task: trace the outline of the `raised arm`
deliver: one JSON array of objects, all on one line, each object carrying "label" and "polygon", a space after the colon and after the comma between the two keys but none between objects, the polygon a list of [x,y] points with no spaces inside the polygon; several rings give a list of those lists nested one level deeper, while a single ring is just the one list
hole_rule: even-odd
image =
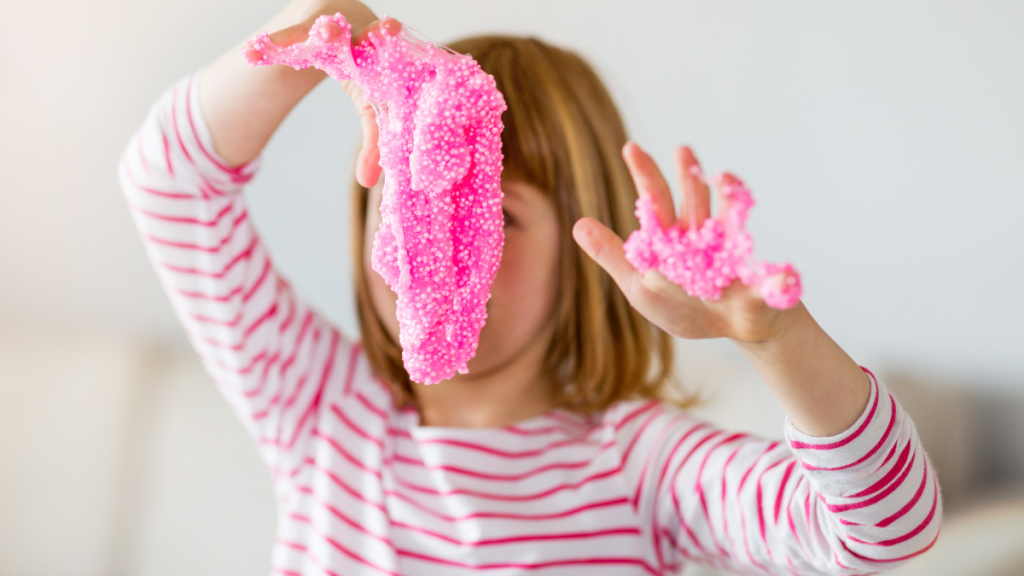
[{"label": "raised arm", "polygon": [[[654,323],[673,335],[686,338],[729,337],[748,357],[789,416],[786,432],[790,445],[748,439],[742,435],[694,429],[688,438],[684,429],[649,448],[661,457],[660,483],[644,487],[657,501],[652,512],[672,545],[666,550],[766,572],[866,573],[880,571],[926,550],[937,537],[942,507],[935,478],[909,418],[880,383],[871,378],[816,323],[802,303],[782,312],[768,307],[756,291],[735,281],[716,302],[692,297],[656,272],[640,273],[625,259],[622,239],[593,219],[580,219],[573,231],[580,246],[611,275],[632,305]],[[632,142],[622,151],[640,194],[650,198],[663,225],[686,226],[687,218],[675,217],[669,188],[653,160]],[[710,216],[708,187],[698,177],[697,162],[689,148],[681,148],[676,158],[685,194],[682,214],[699,223]]]},{"label": "raised arm", "polygon": [[[290,480],[303,465],[324,397],[334,397],[352,376],[358,349],[305,304],[276,272],[268,252],[250,221],[242,191],[258,169],[257,154],[293,105],[319,81],[319,73],[278,67],[250,68],[237,49],[232,49],[208,68],[176,83],[158,101],[123,153],[120,165],[121,183],[147,251],[185,331],[222,392],[260,446],[261,453],[278,479]],[[301,16],[295,3],[267,26],[285,26]],[[279,34],[299,40],[304,22]],[[366,12],[363,22],[373,18],[361,4],[349,3]]]},{"label": "raised arm", "polygon": [[[199,103],[209,129],[215,151],[231,166],[239,166],[257,157],[278,127],[294,106],[326,76],[323,72],[312,68],[297,71],[285,66],[252,67],[239,56],[244,42],[240,42],[205,69],[199,87]],[[372,11],[360,2],[353,0],[294,0],[259,31],[274,31],[270,38],[276,43],[284,46],[304,41],[313,22],[320,15],[341,12],[352,27],[354,42],[379,23]],[[377,140],[377,128],[373,111],[355,84],[348,82],[343,85],[352,99],[361,118],[364,140],[357,164],[357,179],[365,186],[373,186],[379,175]]]}]

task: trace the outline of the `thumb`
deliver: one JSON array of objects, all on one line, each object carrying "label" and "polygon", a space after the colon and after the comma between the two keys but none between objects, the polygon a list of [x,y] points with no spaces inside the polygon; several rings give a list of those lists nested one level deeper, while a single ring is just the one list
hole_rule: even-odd
[{"label": "thumb", "polygon": [[358,182],[363,186],[369,188],[376,184],[381,173],[380,158],[380,151],[378,145],[378,138],[379,134],[374,112],[372,108],[368,107],[369,112],[360,112],[363,136],[363,144],[357,159],[356,176]]},{"label": "thumb", "polygon": [[573,236],[580,247],[599,265],[611,276],[625,296],[632,301],[635,280],[639,278],[639,274],[626,258],[623,246],[623,242],[613,231],[596,220],[589,217],[584,217],[577,221],[572,230]]},{"label": "thumb", "polygon": [[351,79],[341,83],[355,106],[360,118],[363,136],[362,146],[357,159],[356,170],[356,180],[360,185],[369,188],[375,185],[379,178],[381,170],[380,163],[380,153],[378,145],[379,131],[376,121],[376,114],[373,108],[366,99],[361,89]]}]

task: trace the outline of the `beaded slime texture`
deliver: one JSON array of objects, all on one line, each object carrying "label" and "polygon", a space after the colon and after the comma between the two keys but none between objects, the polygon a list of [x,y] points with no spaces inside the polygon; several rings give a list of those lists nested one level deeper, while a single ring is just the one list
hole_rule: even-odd
[{"label": "beaded slime texture", "polygon": [[404,30],[393,35],[379,30],[368,33],[368,40],[352,47],[350,26],[340,14],[320,16],[311,28],[308,41],[288,47],[277,46],[264,32],[246,44],[242,55],[253,65],[285,64],[300,69],[312,66],[322,70],[336,80],[353,80],[376,109],[380,133],[378,141],[385,178],[381,206],[382,221],[373,241],[372,266],[395,292],[404,367],[413,381],[433,384],[467,371],[467,362],[476,352],[480,331],[486,320],[490,288],[500,263],[504,237],[500,187],[502,112],[507,108],[494,80],[469,56],[458,55],[408,36]]},{"label": "beaded slime texture", "polygon": [[678,226],[661,227],[650,196],[641,196],[636,203],[636,212],[641,228],[633,232],[624,244],[626,259],[641,273],[654,268],[672,282],[684,288],[689,295],[709,300],[718,300],[725,289],[737,278],[746,286],[756,286],[767,306],[782,310],[791,308],[799,301],[802,291],[799,273],[789,264],[759,263],[752,258],[753,239],[745,227],[749,210],[754,204],[750,191],[737,177],[722,175],[716,179],[724,204],[719,218],[709,218],[699,227],[684,230]]}]

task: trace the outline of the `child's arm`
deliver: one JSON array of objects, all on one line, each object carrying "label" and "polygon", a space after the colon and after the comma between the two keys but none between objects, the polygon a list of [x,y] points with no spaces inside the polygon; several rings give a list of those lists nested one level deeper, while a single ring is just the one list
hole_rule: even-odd
[{"label": "child's arm", "polygon": [[[254,157],[291,107],[319,78],[279,67],[250,68],[235,49],[203,71],[174,84],[158,101],[121,156],[120,181],[146,248],[183,327],[217,385],[259,445],[263,457],[279,480],[303,482],[303,466],[320,412],[328,406],[321,398],[337,398],[355,375],[359,350],[303,302],[274,268],[269,254],[249,219],[243,189],[256,172],[258,161]],[[289,21],[282,15],[271,23]]]},{"label": "child's arm", "polygon": [[774,442],[716,429],[668,409],[650,419],[635,418],[623,427],[620,440],[631,455],[624,463],[627,477],[634,479],[635,506],[641,518],[650,518],[658,565],[668,570],[687,560],[698,561],[745,573],[794,574],[872,574],[892,568],[932,548],[938,536],[942,505],[933,469],[920,444],[913,424],[883,384],[872,379],[868,408],[847,432],[828,438],[808,437],[786,424],[787,442]]},{"label": "child's arm", "polygon": [[[942,509],[935,478],[911,421],[883,385],[874,381],[819,327],[802,304],[783,312],[767,307],[756,291],[735,282],[716,303],[693,298],[655,272],[640,274],[625,259],[622,239],[591,218],[578,221],[573,233],[580,246],[611,275],[633,306],[651,321],[673,335],[686,338],[729,337],[751,361],[789,415],[786,431],[790,446],[705,430],[684,438],[685,430],[650,448],[662,453],[663,483],[645,487],[652,494],[661,494],[653,512],[681,553],[727,560],[740,566],[768,571],[774,566],[810,566],[827,573],[845,566],[858,573],[879,571],[930,548],[938,533]],[[641,195],[651,196],[663,226],[676,222],[668,186],[651,158],[630,142],[622,151]],[[690,149],[682,148],[677,159],[685,191],[683,214],[693,207],[699,223],[709,216],[709,191],[690,169],[697,164]]]},{"label": "child's arm", "polygon": [[[313,68],[296,71],[286,66],[251,66],[240,56],[243,43],[239,43],[203,70],[199,91],[199,103],[209,129],[215,151],[232,166],[246,164],[257,156],[292,108],[327,75]],[[306,40],[309,29],[319,15],[341,12],[352,27],[353,44],[371,27],[378,24],[372,10],[356,0],[295,0],[261,29],[275,31],[270,37],[275,43],[285,46]],[[373,111],[355,84],[347,81],[344,85],[361,117],[364,137],[363,146],[357,164],[357,178],[363,185],[372,186],[379,175],[376,125]]]},{"label": "child's arm", "polygon": [[[656,272],[640,274],[625,259],[622,241],[610,230],[591,218],[578,221],[572,232],[580,246],[610,274],[635,308],[668,333],[682,338],[705,338],[728,337],[742,350],[768,385],[798,429],[813,436],[829,436],[846,430],[863,412],[870,392],[869,381],[858,366],[815,322],[802,303],[786,311],[769,308],[754,289],[736,282],[715,302],[694,298]],[[622,152],[640,193],[652,197],[663,225],[676,222],[668,185],[651,158],[635,144],[629,142]],[[709,217],[709,190],[689,169],[698,163],[688,148],[682,148],[677,158],[685,189],[695,192],[688,202],[695,203],[698,223]],[[687,214],[688,208],[684,206],[681,214]]]}]

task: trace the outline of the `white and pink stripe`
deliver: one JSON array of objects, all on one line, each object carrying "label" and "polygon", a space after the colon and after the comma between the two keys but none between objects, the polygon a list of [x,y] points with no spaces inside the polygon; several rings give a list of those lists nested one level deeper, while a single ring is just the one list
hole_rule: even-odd
[{"label": "white and pink stripe", "polygon": [[196,75],[179,82],[160,99],[123,154],[120,170],[122,185],[149,254],[189,336],[218,385],[256,441],[274,477],[279,504],[279,530],[271,570],[280,574],[374,575],[669,574],[693,560],[731,569],[776,574],[859,574],[879,572],[928,549],[937,538],[942,507],[934,475],[909,418],[874,375],[871,401],[858,423],[834,438],[808,438],[787,422],[788,445],[720,431],[658,402],[623,402],[596,417],[584,418],[557,411],[505,428],[475,430],[420,427],[415,411],[394,409],[386,388],[373,376],[360,349],[302,302],[275,270],[247,215],[242,189],[256,172],[257,162],[232,169],[214,154],[196,99]]}]

